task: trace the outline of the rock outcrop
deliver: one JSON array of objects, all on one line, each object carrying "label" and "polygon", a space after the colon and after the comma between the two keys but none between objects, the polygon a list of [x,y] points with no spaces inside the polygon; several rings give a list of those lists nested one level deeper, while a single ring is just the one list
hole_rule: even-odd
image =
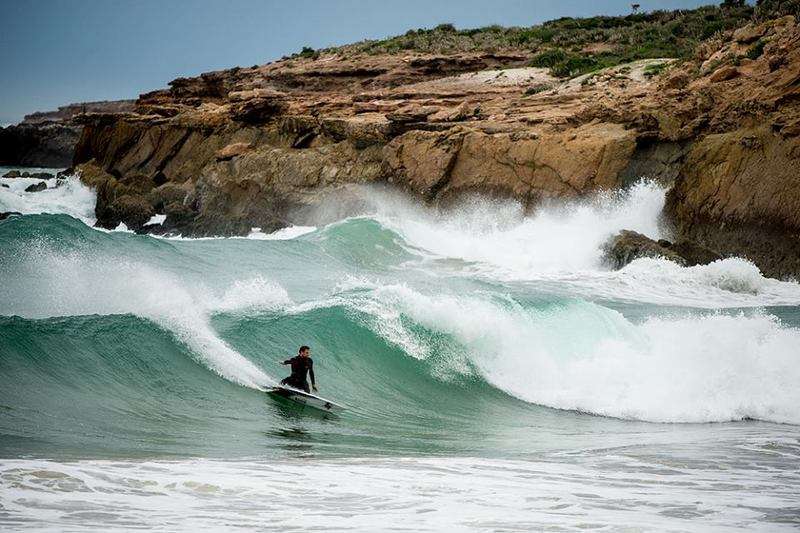
[{"label": "rock outcrop", "polygon": [[74,152],[74,148],[80,136],[81,128],[72,124],[48,123],[46,124],[23,124],[8,126],[0,129],[0,165],[19,166],[64,167],[71,165]]},{"label": "rock outcrop", "polygon": [[[748,26],[735,33],[732,41],[719,44],[706,61],[729,57],[743,50],[752,50],[750,43],[756,40],[763,44],[762,54],[755,59],[741,61],[740,76],[725,82],[727,88],[711,88],[709,94],[728,95],[729,100],[703,117],[714,127],[712,131],[693,142],[674,187],[669,193],[666,211],[676,226],[677,235],[731,255],[746,257],[754,261],[765,274],[776,277],[800,276],[800,172],[800,55],[800,33],[792,16],[757,25]],[[698,91],[707,86],[698,84]]]},{"label": "rock outcrop", "polygon": [[42,181],[37,183],[29,185],[29,186],[25,188],[25,192],[31,193],[35,192],[39,192],[44,190],[48,188],[46,182]]},{"label": "rock outcrop", "polygon": [[688,241],[681,241],[674,243],[663,239],[656,241],[636,232],[628,230],[622,230],[605,244],[604,249],[605,260],[613,269],[620,269],[636,259],[648,257],[667,259],[683,266],[692,266],[711,263],[724,257],[712,250]]},{"label": "rock outcrop", "polygon": [[126,112],[132,110],[135,104],[135,100],[116,100],[112,101],[100,101],[76,103],[60,106],[57,110],[53,111],[35,112],[24,116],[23,124],[34,124],[58,122],[64,123],[69,122],[78,115],[90,112]]},{"label": "rock outcrop", "polygon": [[[266,231],[284,226],[291,215],[318,201],[327,190],[351,183],[388,181],[430,202],[447,202],[477,192],[519,199],[532,208],[544,198],[573,197],[625,184],[626,172],[639,149],[637,132],[619,121],[583,120],[575,115],[594,104],[598,93],[574,82],[560,82],[541,68],[521,67],[525,55],[463,54],[453,57],[380,56],[351,59],[298,60],[177,80],[170,89],[142,95],[135,114],[87,114],[80,119],[87,125],[76,150],[75,164],[98,189],[98,223],[113,228],[120,222],[137,227],[112,205],[122,196],[138,196],[149,201],[154,211],[168,216],[158,231],[179,231],[192,235],[248,233],[255,225]],[[619,78],[642,90],[653,83],[641,75],[646,66],[663,62],[641,61],[594,87],[615,94],[626,91]],[[551,95],[525,96],[527,86],[543,82],[562,88]],[[107,178],[98,180],[98,170]]]},{"label": "rock outcrop", "polygon": [[[122,222],[139,231],[167,231],[193,235],[244,234],[256,225],[266,231],[282,227],[333,189],[352,183],[389,182],[430,203],[448,203],[475,192],[518,199],[531,211],[544,199],[580,197],[597,191],[622,187],[644,176],[672,186],[666,213],[675,230],[677,243],[692,242],[723,255],[743,255],[774,276],[800,273],[797,163],[800,128],[800,30],[791,16],[720,33],[702,45],[693,60],[649,59],[566,80],[553,77],[547,69],[526,66],[534,53],[519,49],[488,52],[368,54],[315,53],[312,57],[293,57],[266,65],[213,72],[173,81],[169,88],[141,95],[132,111],[121,113],[87,113],[75,119],[85,126],[73,160],[84,180],[98,188],[97,223],[110,228]],[[151,214],[166,214],[165,223],[156,228],[142,225]],[[691,263],[672,246],[665,249]]]},{"label": "rock outcrop", "polygon": [[729,254],[753,258],[766,274],[778,277],[800,273],[800,141],[797,136],[785,136],[767,125],[756,129],[709,135],[693,146],[683,172],[668,196],[668,209],[676,223],[679,234],[712,247],[724,249]]},{"label": "rock outcrop", "polygon": [[103,111],[110,112],[122,112],[133,108],[133,101],[112,101],[110,102],[94,102],[75,104],[60,107],[57,111],[34,113],[26,116],[22,123],[0,128],[0,165],[17,166],[65,167],[72,164],[75,147],[81,135],[82,127],[74,121],[82,113]]}]

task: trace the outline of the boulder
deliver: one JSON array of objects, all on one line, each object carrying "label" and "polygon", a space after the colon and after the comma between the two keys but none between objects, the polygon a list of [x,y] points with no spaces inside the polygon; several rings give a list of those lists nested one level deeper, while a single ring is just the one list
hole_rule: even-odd
[{"label": "boulder", "polygon": [[184,233],[191,228],[197,216],[197,212],[190,205],[186,205],[180,202],[173,202],[166,205],[164,209],[166,216],[165,220],[161,227],[163,231],[174,231],[178,233]]},{"label": "boulder", "polygon": [[250,150],[253,146],[249,143],[241,142],[227,144],[225,147],[217,151],[215,155],[217,161],[226,161],[243,154]]},{"label": "boulder", "polygon": [[5,184],[0,184],[0,187],[6,188],[10,188],[9,185]]},{"label": "boulder", "polygon": [[16,170],[11,170],[3,175],[4,178],[15,178],[22,177],[22,173],[20,171]]},{"label": "boulder", "polygon": [[723,259],[723,256],[717,252],[691,241],[684,240],[680,240],[674,243],[670,243],[666,240],[666,247],[674,252],[683,258],[687,266],[707,264]]},{"label": "boulder", "polygon": [[666,259],[683,266],[693,266],[701,264],[706,264],[723,258],[720,254],[693,242],[681,241],[674,243],[664,239],[656,241],[636,232],[629,230],[623,230],[608,240],[604,247],[604,261],[616,270],[622,268],[634,260],[645,257]]},{"label": "boulder", "polygon": [[729,80],[737,77],[741,74],[738,68],[731,66],[726,66],[720,68],[713,73],[709,79],[712,83],[716,83]]},{"label": "boulder", "polygon": [[747,44],[755,41],[764,35],[766,27],[762,25],[749,24],[736,30],[733,34],[733,38],[737,43]]},{"label": "boulder", "polygon": [[120,222],[124,223],[128,228],[134,231],[140,231],[145,224],[151,219],[155,212],[149,202],[143,196],[129,195],[122,195],[113,201],[109,206],[117,223],[114,227]]},{"label": "boulder", "polygon": [[175,203],[182,204],[189,193],[183,185],[172,183],[167,183],[154,189],[148,193],[148,199],[151,204],[157,213],[164,213],[167,205]]},{"label": "boulder", "polygon": [[459,106],[455,108],[443,109],[434,113],[427,117],[428,122],[455,122],[464,121],[474,114],[475,108],[466,102],[462,102]]},{"label": "boulder", "polygon": [[33,184],[25,188],[25,192],[33,193],[34,192],[39,192],[44,190],[48,188],[46,182],[42,181],[35,184]]},{"label": "boulder", "polygon": [[34,173],[28,173],[27,177],[46,180],[51,179],[52,179],[56,176],[54,174],[46,172],[36,172]]},{"label": "boulder", "polygon": [[658,258],[664,258],[682,265],[686,264],[685,259],[665,245],[668,241],[655,241],[639,233],[628,230],[623,230],[607,241],[603,248],[605,262],[615,269],[622,268],[634,260],[645,257]]}]

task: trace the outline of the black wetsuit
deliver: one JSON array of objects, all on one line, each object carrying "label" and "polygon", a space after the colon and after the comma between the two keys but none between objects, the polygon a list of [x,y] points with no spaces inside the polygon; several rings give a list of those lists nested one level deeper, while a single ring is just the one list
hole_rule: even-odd
[{"label": "black wetsuit", "polygon": [[281,384],[305,391],[310,393],[310,388],[306,377],[307,373],[310,374],[311,384],[315,386],[315,378],[313,368],[313,360],[309,357],[302,357],[298,355],[281,363],[284,364],[291,364],[292,374],[288,377],[282,380]]}]

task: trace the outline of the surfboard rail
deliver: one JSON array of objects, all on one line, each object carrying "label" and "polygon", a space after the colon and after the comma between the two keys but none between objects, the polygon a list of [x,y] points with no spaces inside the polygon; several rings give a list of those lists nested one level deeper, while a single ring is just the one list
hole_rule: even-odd
[{"label": "surfboard rail", "polygon": [[337,413],[345,410],[345,407],[330,400],[324,398],[295,388],[283,386],[274,386],[267,389],[266,392],[310,407],[324,411]]}]

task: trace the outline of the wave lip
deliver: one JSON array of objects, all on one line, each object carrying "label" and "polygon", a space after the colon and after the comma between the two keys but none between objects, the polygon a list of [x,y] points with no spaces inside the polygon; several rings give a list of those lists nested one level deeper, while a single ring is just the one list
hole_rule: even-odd
[{"label": "wave lip", "polygon": [[248,280],[237,281],[220,295],[203,285],[186,282],[176,275],[145,263],[82,251],[64,253],[40,244],[31,246],[18,258],[15,266],[4,270],[13,270],[13,275],[0,280],[0,314],[36,318],[89,315],[132,314],[152,321],[172,334],[191,349],[199,360],[224,378],[248,387],[261,388],[275,381],[254,364],[235,351],[217,335],[210,324],[211,314],[219,312],[276,309],[290,303],[288,295],[280,285],[258,276]]}]

